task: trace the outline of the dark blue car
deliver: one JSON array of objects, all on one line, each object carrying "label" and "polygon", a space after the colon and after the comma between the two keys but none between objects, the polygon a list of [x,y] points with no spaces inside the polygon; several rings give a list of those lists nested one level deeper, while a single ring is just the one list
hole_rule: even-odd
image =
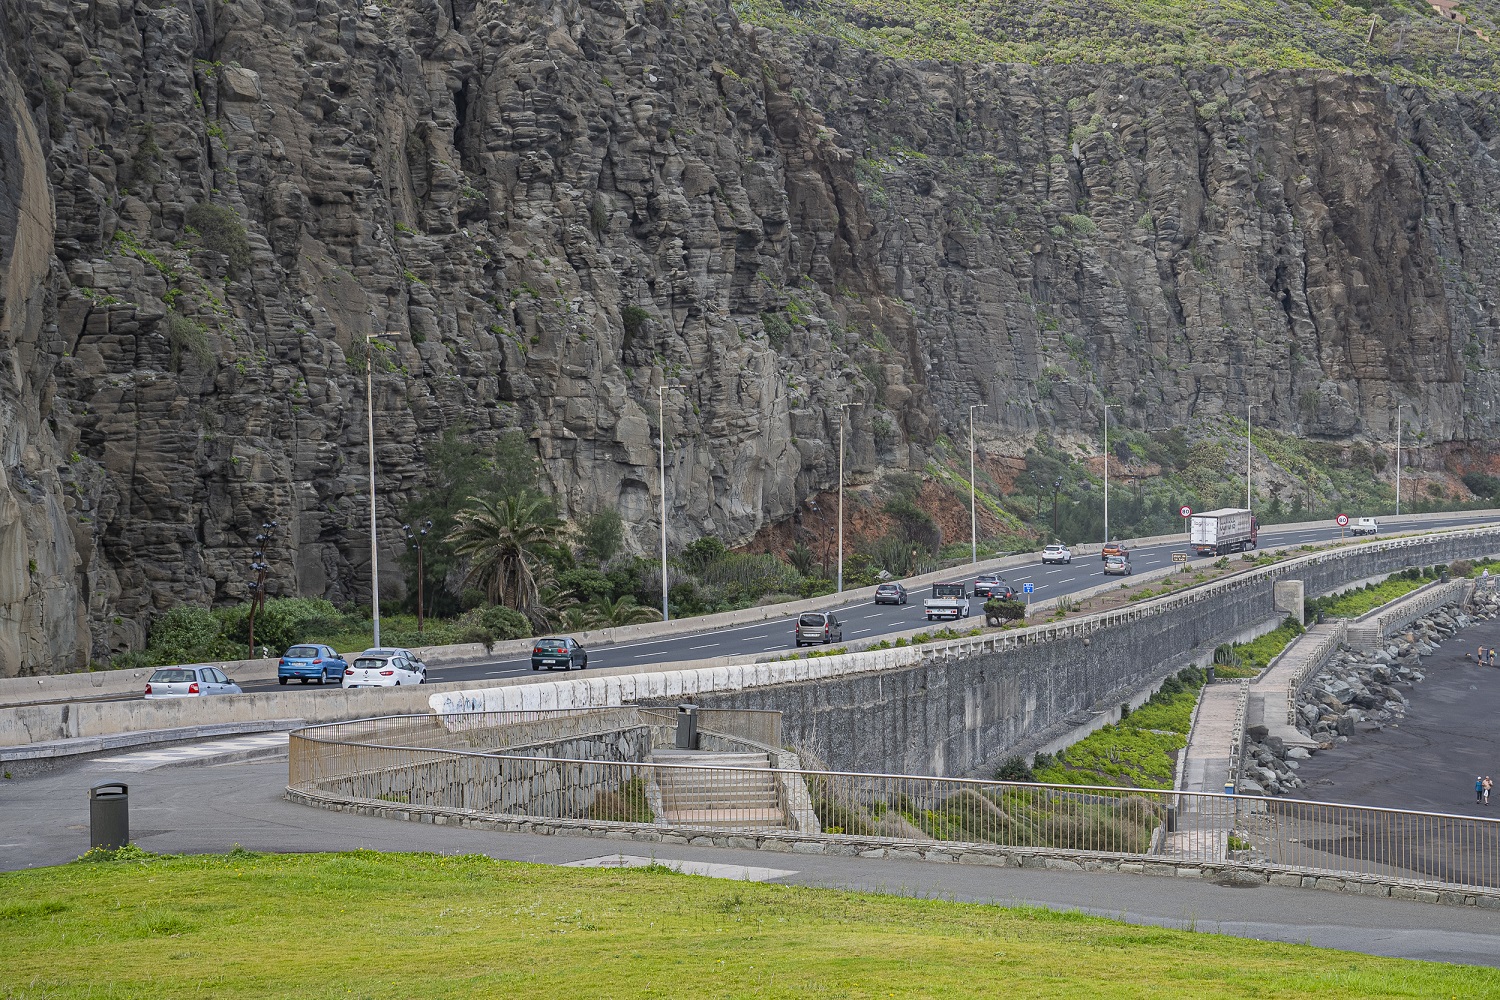
[{"label": "dark blue car", "polygon": [[284,686],[294,677],[304,684],[315,679],[321,686],[331,681],[341,684],[347,665],[346,660],[330,647],[316,644],[301,644],[289,648],[278,663],[278,682]]}]

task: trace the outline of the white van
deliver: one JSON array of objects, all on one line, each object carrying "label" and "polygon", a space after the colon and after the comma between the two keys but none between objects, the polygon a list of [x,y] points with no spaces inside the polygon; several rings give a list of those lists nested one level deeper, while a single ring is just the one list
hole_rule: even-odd
[{"label": "white van", "polygon": [[1356,535],[1374,535],[1378,534],[1378,525],[1375,518],[1367,517],[1360,517],[1354,524],[1351,529],[1351,534]]}]

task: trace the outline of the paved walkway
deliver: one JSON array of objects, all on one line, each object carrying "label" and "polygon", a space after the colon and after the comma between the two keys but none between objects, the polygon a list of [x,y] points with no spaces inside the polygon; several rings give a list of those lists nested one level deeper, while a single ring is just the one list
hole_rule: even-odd
[{"label": "paved walkway", "polygon": [[1341,634],[1342,626],[1333,622],[1312,626],[1288,647],[1280,659],[1258,678],[1252,681],[1247,709],[1247,725],[1259,720],[1269,729],[1269,735],[1281,738],[1287,746],[1317,747],[1320,743],[1288,723],[1289,695],[1306,677],[1316,673],[1309,661],[1322,659]]},{"label": "paved walkway", "polygon": [[[1500,912],[1270,886],[1232,888],[1194,879],[987,867],[900,860],[826,857],[739,850],[630,843],[627,858],[649,857],[653,861],[729,867],[715,870],[797,884],[1001,904],[1030,904],[1084,912],[1144,924],[1346,949],[1372,954],[1500,966]],[[337,851],[355,849],[485,854],[497,858],[553,864],[584,862],[599,864],[612,855],[609,841],[441,827],[342,814],[293,805],[284,799],[285,760],[253,760],[118,774],[130,784],[132,837],[144,849],[166,852],[219,852],[236,843],[257,851]],[[0,868],[13,869],[67,862],[88,848],[87,788],[100,780],[105,763],[91,763],[25,779],[0,781]],[[764,868],[787,872],[773,877]]]},{"label": "paved walkway", "polygon": [[1223,792],[1229,777],[1230,763],[1238,745],[1243,728],[1239,701],[1243,682],[1217,682],[1203,688],[1184,758],[1184,777],[1180,790],[1188,792]]}]

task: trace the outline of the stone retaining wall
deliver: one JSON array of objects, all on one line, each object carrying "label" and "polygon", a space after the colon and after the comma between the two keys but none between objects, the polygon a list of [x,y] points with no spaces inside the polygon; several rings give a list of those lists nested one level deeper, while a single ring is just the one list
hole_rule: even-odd
[{"label": "stone retaining wall", "polygon": [[953,644],[954,655],[935,653],[912,665],[774,685],[699,692],[694,699],[707,707],[781,710],[786,741],[833,770],[940,775],[979,774],[1016,747],[1043,736],[1093,707],[1117,705],[1120,693],[1147,686],[1182,668],[1233,635],[1277,617],[1274,585],[1291,578],[1302,581],[1308,594],[1320,594],[1347,581],[1500,549],[1500,531],[1491,530],[1344,547],[1304,557],[1078,623],[1036,627],[990,649]]}]

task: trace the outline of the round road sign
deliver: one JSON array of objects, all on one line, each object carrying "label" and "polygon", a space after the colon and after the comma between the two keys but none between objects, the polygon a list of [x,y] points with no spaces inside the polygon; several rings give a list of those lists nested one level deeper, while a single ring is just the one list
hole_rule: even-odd
[{"label": "round road sign", "polygon": [[1344,527],[1348,525],[1350,520],[1347,514],[1340,513],[1335,517],[1336,524],[1341,527]]},{"label": "round road sign", "polygon": [[1186,518],[1191,516],[1193,512],[1191,507],[1187,505],[1183,505],[1179,509],[1180,516]]}]

